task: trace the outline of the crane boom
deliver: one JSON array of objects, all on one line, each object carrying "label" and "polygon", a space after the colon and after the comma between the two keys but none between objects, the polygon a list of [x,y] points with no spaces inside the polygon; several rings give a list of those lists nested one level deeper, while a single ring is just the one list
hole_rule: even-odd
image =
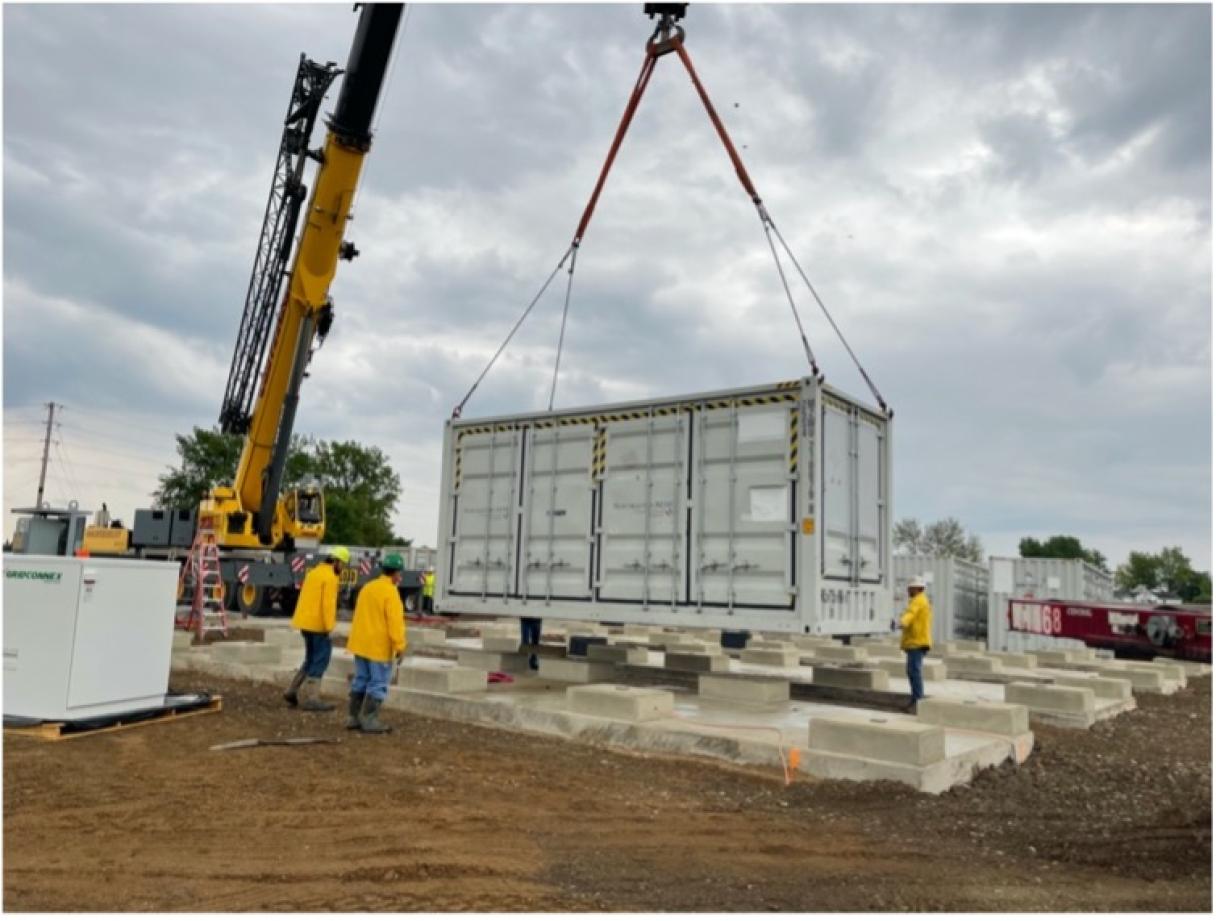
[{"label": "crane boom", "polygon": [[234,484],[216,487],[202,504],[200,515],[210,515],[222,545],[244,547],[293,546],[298,537],[319,542],[324,532],[323,502],[318,490],[279,497],[302,382],[317,339],[326,336],[334,313],[329,291],[340,258],[353,259],[359,252],[344,237],[365,156],[371,146],[372,120],[390,58],[403,4],[365,4],[362,8],[336,108],[327,123],[328,133],[324,146],[316,156],[320,160],[297,248],[251,413]]}]

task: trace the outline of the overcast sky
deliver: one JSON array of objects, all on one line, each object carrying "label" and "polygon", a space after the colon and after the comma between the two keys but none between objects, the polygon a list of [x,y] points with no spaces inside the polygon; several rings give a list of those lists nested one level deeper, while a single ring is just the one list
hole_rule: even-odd
[{"label": "overcast sky", "polygon": [[[1211,14],[1208,6],[691,6],[687,45],[773,215],[895,412],[895,516],[956,517],[981,536],[990,554],[1015,554],[1020,536],[1070,532],[1120,562],[1129,551],[1178,544],[1206,569],[1211,557]],[[356,20],[349,3],[330,6],[4,6],[4,508],[34,501],[43,402],[65,403],[48,479],[48,496],[131,516],[174,455],[172,434],[216,422],[298,53],[344,63]],[[395,520],[402,535],[435,543],[442,424],[568,244],[640,64],[649,23],[632,3],[612,6],[414,6],[407,20],[349,234],[364,255],[341,269],[332,290],[338,319],[304,386],[297,430],[320,438],[360,440],[386,449],[405,486]],[[580,252],[557,404],[561,407],[794,379],[808,371],[762,231],[677,60],[662,59]],[[464,412],[467,417],[545,407],[562,304],[555,286]],[[799,301],[828,382],[863,397],[866,389],[804,291]]]}]

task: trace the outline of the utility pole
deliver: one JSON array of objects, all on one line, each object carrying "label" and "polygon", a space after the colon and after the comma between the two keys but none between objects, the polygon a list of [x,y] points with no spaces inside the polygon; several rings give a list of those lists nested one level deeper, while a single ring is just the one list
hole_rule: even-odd
[{"label": "utility pole", "polygon": [[36,508],[42,506],[46,473],[49,455],[50,444],[53,425],[54,413],[56,406],[55,402],[48,402],[48,418],[46,424],[46,428],[37,495]]}]

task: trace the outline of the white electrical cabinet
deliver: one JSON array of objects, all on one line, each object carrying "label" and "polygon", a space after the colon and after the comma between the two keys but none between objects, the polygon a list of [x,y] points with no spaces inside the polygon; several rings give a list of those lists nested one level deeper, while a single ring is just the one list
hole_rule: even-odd
[{"label": "white electrical cabinet", "polygon": [[885,415],[811,377],[779,384],[632,403],[448,423],[445,432],[436,599],[437,611],[822,634],[870,633],[888,630],[891,617],[891,426]]},{"label": "white electrical cabinet", "polygon": [[3,656],[4,717],[57,721],[103,718],[163,706],[168,686],[179,566],[175,562],[9,554],[4,555]]}]

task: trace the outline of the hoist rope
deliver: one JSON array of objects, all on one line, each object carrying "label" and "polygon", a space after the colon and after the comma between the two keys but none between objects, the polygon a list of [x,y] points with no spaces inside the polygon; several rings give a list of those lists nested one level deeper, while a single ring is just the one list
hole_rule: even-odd
[{"label": "hoist rope", "polygon": [[773,241],[769,222],[765,220],[763,210],[761,210],[761,220],[768,244],[772,253],[779,276],[798,329],[807,359],[817,380],[823,380],[806,334],[783,268]]},{"label": "hoist rope", "polygon": [[548,407],[549,412],[553,410],[557,383],[563,348],[568,313],[570,302],[574,272],[578,254],[577,243],[571,246],[571,259],[568,271],[568,280],[563,309],[550,396]]},{"label": "hoist rope", "polygon": [[507,336],[468,391],[464,397],[452,412],[452,419],[459,418],[464,407],[491,368],[497,360],[534,307],[574,251],[573,245],[566,252],[545,282],[511,329]]}]

